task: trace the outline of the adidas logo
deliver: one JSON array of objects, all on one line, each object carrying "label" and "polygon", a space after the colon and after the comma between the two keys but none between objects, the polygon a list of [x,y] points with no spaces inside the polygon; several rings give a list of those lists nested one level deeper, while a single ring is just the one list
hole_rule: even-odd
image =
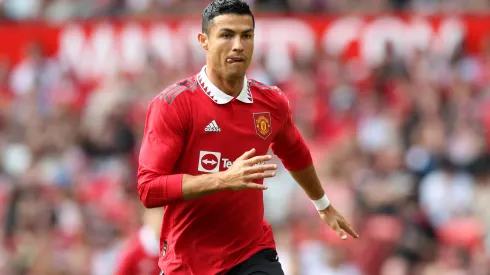
[{"label": "adidas logo", "polygon": [[220,132],[221,130],[217,124],[215,120],[214,120],[208,124],[205,128],[205,132]]}]

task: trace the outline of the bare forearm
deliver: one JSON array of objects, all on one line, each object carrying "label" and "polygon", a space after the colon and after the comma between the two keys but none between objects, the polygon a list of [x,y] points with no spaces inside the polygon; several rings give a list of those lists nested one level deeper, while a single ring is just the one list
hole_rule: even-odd
[{"label": "bare forearm", "polygon": [[214,193],[224,190],[223,178],[220,174],[222,173],[217,173],[213,174],[209,174],[196,176],[186,175],[183,176],[182,187],[182,193],[184,200],[189,200]]},{"label": "bare forearm", "polygon": [[323,197],[325,193],[316,173],[314,166],[312,165],[298,171],[288,171],[291,175],[298,183],[304,190],[308,196],[312,200],[317,200]]}]

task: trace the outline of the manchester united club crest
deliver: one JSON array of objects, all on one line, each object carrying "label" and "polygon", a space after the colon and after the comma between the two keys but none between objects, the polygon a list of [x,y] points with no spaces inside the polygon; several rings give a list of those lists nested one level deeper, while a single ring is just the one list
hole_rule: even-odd
[{"label": "manchester united club crest", "polygon": [[264,112],[260,113],[253,113],[254,120],[255,124],[256,133],[265,140],[268,136],[269,137],[272,132],[271,121],[271,116],[269,112]]}]

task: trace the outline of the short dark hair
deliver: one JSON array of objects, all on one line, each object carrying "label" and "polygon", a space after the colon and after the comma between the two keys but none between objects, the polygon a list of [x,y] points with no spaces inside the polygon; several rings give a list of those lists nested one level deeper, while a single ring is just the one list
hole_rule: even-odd
[{"label": "short dark hair", "polygon": [[202,32],[208,34],[213,19],[217,16],[225,14],[250,15],[253,21],[253,25],[255,28],[255,22],[254,17],[252,13],[248,4],[241,0],[214,0],[202,11]]}]

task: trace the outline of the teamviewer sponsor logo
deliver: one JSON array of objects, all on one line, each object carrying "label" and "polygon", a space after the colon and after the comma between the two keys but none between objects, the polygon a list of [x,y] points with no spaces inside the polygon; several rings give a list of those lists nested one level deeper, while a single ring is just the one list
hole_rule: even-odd
[{"label": "teamviewer sponsor logo", "polygon": [[219,172],[221,156],[221,153],[216,152],[202,151],[200,153],[198,168],[198,171],[203,172],[212,173]]},{"label": "teamviewer sponsor logo", "polygon": [[[200,151],[200,154],[198,167],[198,171],[210,173],[219,172],[220,168],[220,164],[221,165],[223,169],[227,169],[231,167],[232,166],[234,162],[232,161],[228,158],[221,158],[221,153],[217,152],[204,151]],[[264,160],[263,162],[257,163],[252,166],[262,165],[265,164]]]}]

